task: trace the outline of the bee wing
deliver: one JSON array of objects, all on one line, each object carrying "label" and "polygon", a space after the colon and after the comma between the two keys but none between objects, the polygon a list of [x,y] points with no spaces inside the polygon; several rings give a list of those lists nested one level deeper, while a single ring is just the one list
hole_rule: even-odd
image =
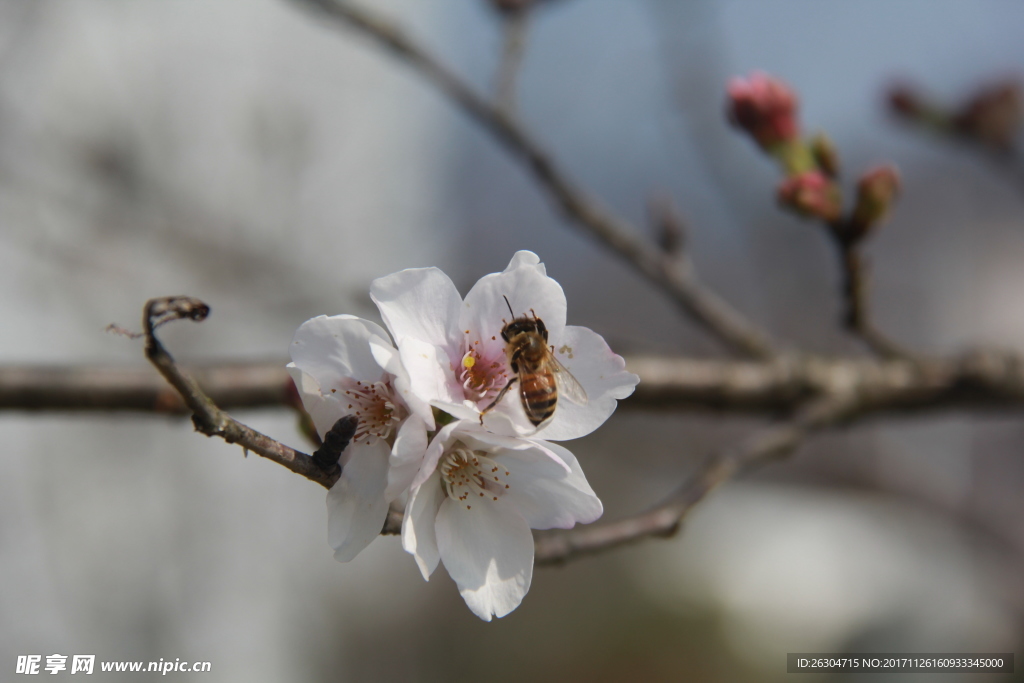
[{"label": "bee wing", "polygon": [[583,387],[567,368],[558,361],[557,357],[552,353],[550,357],[553,363],[559,388],[563,395],[571,401],[579,405],[584,406],[588,404],[588,397]]}]

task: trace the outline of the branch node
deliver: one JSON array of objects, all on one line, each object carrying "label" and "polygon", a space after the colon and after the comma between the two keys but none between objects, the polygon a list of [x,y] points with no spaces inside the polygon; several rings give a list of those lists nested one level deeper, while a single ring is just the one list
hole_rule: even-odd
[{"label": "branch node", "polygon": [[669,197],[662,195],[655,195],[648,200],[648,212],[649,220],[656,231],[658,245],[666,255],[677,259],[682,257],[686,254],[689,238],[689,230],[673,201]]}]

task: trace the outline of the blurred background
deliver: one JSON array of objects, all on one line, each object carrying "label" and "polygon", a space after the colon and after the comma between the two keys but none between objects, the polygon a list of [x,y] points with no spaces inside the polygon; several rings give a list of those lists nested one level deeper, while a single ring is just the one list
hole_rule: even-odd
[{"label": "blurred background", "polygon": [[[396,538],[381,538],[349,565],[331,559],[322,488],[224,442],[195,434],[187,420],[156,416],[5,413],[0,417],[0,666],[8,679],[18,654],[96,654],[98,660],[208,660],[219,681],[783,680],[787,651],[1024,652],[1024,423],[1019,415],[942,415],[875,421],[811,440],[795,457],[723,487],[695,510],[680,534],[537,572],[521,608],[489,625],[470,614],[443,569],[426,584]],[[0,363],[144,363],[141,343],[103,332],[111,321],[134,328],[147,297],[179,294],[199,296],[214,310],[203,326],[169,325],[161,338],[182,362],[285,358],[297,325],[314,315],[349,313],[380,320],[366,292],[371,279],[407,267],[439,265],[465,292],[480,275],[503,269],[516,249],[535,250],[567,292],[570,323],[595,328],[620,352],[720,356],[720,349],[637,276],[564,221],[517,163],[413,73],[364,39],[284,0],[3,0],[0,17]],[[791,347],[838,355],[864,352],[838,328],[838,281],[830,246],[818,229],[775,207],[776,168],[722,116],[727,78],[760,69],[782,78],[800,93],[804,128],[830,133],[851,176],[887,159],[899,165],[905,186],[891,220],[870,243],[877,323],[895,338],[922,351],[946,352],[981,343],[1024,350],[1024,181],[977,151],[898,124],[885,109],[885,91],[895,80],[910,79],[941,101],[956,102],[995,79],[1024,77],[1024,5],[1008,0],[918,0],[823,3],[812,0],[550,0],[532,14],[519,84],[521,117],[579,182],[641,227],[652,193],[674,198],[691,228],[690,249],[705,280]],[[751,432],[761,421],[704,414],[647,414],[623,409],[596,434],[571,444],[611,519],[639,511],[669,492],[707,453]],[[485,0],[377,0],[372,7],[395,18],[483,91],[492,91],[502,41],[498,18]],[[283,409],[237,413],[239,420],[302,449],[294,414]]]}]

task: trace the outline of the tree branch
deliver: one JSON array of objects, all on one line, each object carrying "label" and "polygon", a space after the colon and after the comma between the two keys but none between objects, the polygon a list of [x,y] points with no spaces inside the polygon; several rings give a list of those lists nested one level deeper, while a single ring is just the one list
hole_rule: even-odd
[{"label": "tree branch", "polygon": [[[623,410],[709,411],[742,414],[785,414],[816,397],[854,393],[876,413],[949,410],[1018,410],[1024,406],[1024,358],[1019,353],[981,350],[948,358],[908,359],[782,357],[773,361],[738,361],[645,356],[627,356],[626,367],[642,378],[633,395],[619,404]],[[49,411],[124,411],[181,414],[192,413],[179,394],[148,369],[111,366],[28,366],[0,366],[0,410]],[[276,408],[298,406],[298,397],[282,361],[189,366],[182,371],[193,377],[207,398],[223,409]]]},{"label": "tree branch", "polygon": [[843,280],[842,286],[844,305],[843,323],[847,330],[856,335],[874,352],[885,358],[906,358],[912,356],[911,352],[892,340],[876,327],[870,315],[869,294],[869,279],[866,265],[860,250],[860,244],[835,238]]},{"label": "tree branch", "polygon": [[[12,365],[0,365],[0,410],[92,412],[97,411],[123,411],[183,414],[191,413],[181,395],[148,368],[111,365],[58,366],[54,365]],[[267,408],[292,405],[299,399],[282,362],[236,362],[186,366],[182,371],[192,376],[213,402],[225,409]]]},{"label": "tree branch", "polygon": [[[728,363],[717,360],[720,375],[717,389],[727,396],[729,389],[780,386],[802,375],[812,399],[789,383],[787,393],[799,408],[793,418],[758,434],[734,448],[712,455],[677,491],[649,511],[614,522],[590,525],[569,530],[537,533],[535,558],[538,563],[558,563],[652,536],[673,535],[687,512],[720,484],[755,465],[793,452],[809,433],[879,411],[936,405],[936,401],[994,402],[1005,406],[1024,403],[1024,364],[1018,356],[981,352],[965,356],[955,363],[932,361],[875,361],[875,373],[869,371],[871,360],[861,359],[840,362],[822,374],[828,363],[789,359],[770,363]],[[183,398],[198,431],[242,446],[330,489],[341,473],[335,465],[326,471],[316,460],[333,461],[338,448],[344,448],[354,429],[350,419],[341,418],[314,457],[296,451],[234,420],[219,408],[189,375],[182,371],[154,334],[157,326],[185,317],[200,322],[210,313],[207,305],[192,297],[170,297],[150,300],[146,305],[143,322],[147,358]],[[390,511],[381,533],[394,534],[401,530],[401,512]],[[648,360],[647,373],[672,377],[664,361]]]},{"label": "tree branch", "polygon": [[464,112],[483,127],[516,158],[523,162],[542,188],[562,210],[566,217],[619,256],[663,291],[686,313],[733,351],[752,357],[769,358],[775,354],[769,336],[701,283],[692,269],[683,269],[656,247],[641,237],[638,230],[605,208],[594,198],[575,185],[550,156],[512,117],[480,95],[463,80],[397,27],[368,11],[342,0],[296,0],[319,10],[330,19],[343,22],[366,35],[414,69]]},{"label": "tree branch", "polygon": [[502,51],[495,82],[495,99],[499,106],[510,116],[515,116],[517,104],[517,86],[518,76],[524,56],[530,18],[530,6],[504,13],[501,18],[502,44]]},{"label": "tree branch", "polygon": [[209,436],[219,436],[229,443],[236,443],[305,477],[329,489],[338,478],[341,472],[326,472],[317,465],[311,456],[293,449],[233,419],[223,411],[206,395],[195,381],[181,370],[156,337],[154,328],[171,321],[186,317],[200,323],[209,314],[209,307],[197,299],[190,297],[167,297],[150,300],[145,306],[143,318],[146,357],[181,396],[191,412],[193,422],[197,430]]},{"label": "tree branch", "polygon": [[715,488],[738,474],[770,459],[786,456],[799,447],[809,433],[834,425],[853,413],[856,405],[852,402],[830,398],[811,403],[800,411],[794,419],[762,431],[734,448],[714,454],[668,498],[646,512],[609,523],[597,523],[564,531],[535,532],[535,563],[540,564],[562,563],[588,554],[592,554],[649,537],[666,537],[674,535],[686,514]]}]

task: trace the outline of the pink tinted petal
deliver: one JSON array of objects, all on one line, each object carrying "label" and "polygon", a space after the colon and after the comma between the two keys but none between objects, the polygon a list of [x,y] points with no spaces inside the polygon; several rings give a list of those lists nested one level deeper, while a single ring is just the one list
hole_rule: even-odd
[{"label": "pink tinted petal", "polygon": [[385,492],[385,500],[392,501],[408,490],[422,463],[428,443],[426,425],[416,416],[410,416],[400,427],[391,452],[387,477],[387,488]]},{"label": "pink tinted petal", "polygon": [[385,322],[399,345],[405,337],[413,337],[446,349],[457,325],[462,299],[450,278],[438,268],[426,268],[408,269],[374,280],[370,290],[371,297],[378,307]]},{"label": "pink tinted petal", "polygon": [[435,473],[422,486],[413,489],[407,505],[402,527],[402,543],[405,550],[412,554],[425,580],[429,580],[430,576],[436,568],[440,558],[435,529],[435,523],[439,508],[445,499],[439,475]]},{"label": "pink tinted petal", "polygon": [[437,515],[436,525],[437,543],[441,559],[471,611],[485,621],[490,621],[492,616],[502,617],[517,608],[529,589],[532,577],[534,553],[533,538],[526,521],[512,505],[500,499],[496,501],[484,499],[471,503],[468,510],[466,504],[448,498],[443,501]]},{"label": "pink tinted petal", "polygon": [[498,460],[510,473],[505,480],[509,487],[502,498],[513,503],[532,529],[571,528],[577,523],[589,523],[599,518],[603,512],[602,504],[587,481],[576,459],[570,451],[556,444],[544,444],[548,453],[554,452],[566,467],[561,467],[553,462],[548,454],[537,449],[514,451],[506,451]]},{"label": "pink tinted petal", "polygon": [[373,382],[381,378],[384,372],[372,355],[368,341],[374,337],[387,340],[387,334],[379,325],[350,315],[329,316],[320,316],[304,322],[295,333],[290,350],[293,363],[304,372],[312,376],[326,393],[335,388],[338,381],[347,377],[357,380]]},{"label": "pink tinted petal", "polygon": [[584,388],[588,397],[588,405],[582,406],[560,397],[553,418],[532,436],[546,440],[565,440],[578,438],[590,433],[606,421],[616,408],[617,400],[630,396],[639,380],[638,376],[625,370],[624,360],[610,349],[602,337],[586,327],[566,326],[562,336],[556,343],[556,356]]},{"label": "pink tinted petal", "polygon": [[351,560],[368,545],[381,532],[388,510],[388,504],[384,496],[387,479],[389,446],[382,439],[371,445],[351,445],[348,450],[350,454],[339,479],[327,494],[329,544],[335,549],[335,559],[344,562]]},{"label": "pink tinted petal", "polygon": [[[472,333],[480,336],[483,344],[491,344],[490,336],[496,336],[495,344],[501,344],[502,318],[508,323],[513,317],[532,316],[531,309],[544,323],[552,339],[560,338],[566,319],[566,299],[561,286],[554,280],[546,276],[544,267],[533,252],[519,251],[504,272],[487,275],[480,279],[467,295],[459,321],[461,330],[469,329]],[[503,297],[507,297],[512,309],[511,315]]]}]

